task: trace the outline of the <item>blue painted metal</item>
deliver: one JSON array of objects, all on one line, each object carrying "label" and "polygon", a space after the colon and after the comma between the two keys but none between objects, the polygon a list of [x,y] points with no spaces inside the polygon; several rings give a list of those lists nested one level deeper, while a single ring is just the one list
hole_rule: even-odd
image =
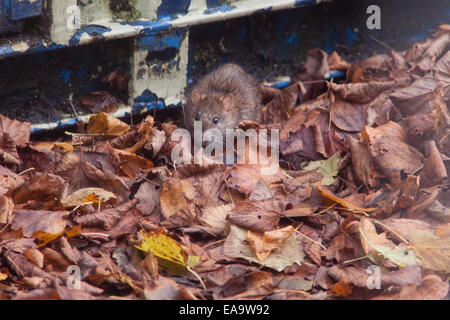
[{"label": "blue painted metal", "polygon": [[[161,76],[168,70],[180,69],[180,58],[178,54],[181,44],[186,35],[187,28],[179,28],[168,33],[160,34],[156,34],[151,30],[143,30],[137,38],[136,43],[137,48],[141,51],[148,52],[146,63],[152,66],[152,72]],[[166,107],[164,100],[159,98],[157,95],[149,90],[146,90],[134,99],[133,104],[133,113],[138,113],[145,109],[146,110],[155,109],[153,108],[161,109]]]},{"label": "blue painted metal", "polygon": [[135,99],[133,109],[133,114],[137,114],[143,111],[143,109],[150,110],[154,109],[155,107],[158,109],[164,109],[166,106],[163,100],[159,99],[158,96],[147,89],[139,96]]},{"label": "blue painted metal", "polygon": [[37,0],[33,1],[25,0],[0,0],[0,33],[16,32],[20,31],[23,25],[23,20],[31,17],[38,16],[42,14],[42,8],[43,0]]},{"label": "blue painted metal", "polygon": [[[344,78],[345,76],[345,72],[340,70],[333,70],[335,71],[331,71],[326,75],[325,76],[325,80],[330,80],[334,78]],[[274,83],[270,85],[270,87],[275,88],[282,89],[287,87],[292,84],[292,82],[288,80],[282,80],[284,81],[279,81]]]},{"label": "blue painted metal", "polygon": [[69,46],[75,46],[79,44],[82,36],[85,32],[91,36],[97,38],[97,40],[102,40],[106,38],[103,35],[103,33],[111,31],[111,30],[112,29],[101,26],[95,25],[89,25],[77,30],[77,31],[72,37],[69,42]]},{"label": "blue painted metal", "polygon": [[32,0],[34,1],[26,0],[8,0],[11,2],[10,6],[11,14],[11,20],[21,20],[23,19],[41,15],[42,11],[43,0]]},{"label": "blue painted metal", "polygon": [[236,7],[231,5],[226,4],[222,4],[222,5],[217,7],[207,8],[204,12],[204,14],[212,14],[218,12],[226,12],[231,11]]},{"label": "blue painted metal", "polygon": [[10,0],[0,0],[0,34],[4,33],[13,32],[19,31],[22,27],[23,23],[22,21],[12,21],[10,17]]},{"label": "blue painted metal", "polygon": [[294,6],[296,7],[308,5],[315,4],[319,2],[316,0],[296,0]]},{"label": "blue painted metal", "polygon": [[158,18],[168,17],[167,16],[171,17],[177,14],[187,14],[189,7],[191,3],[191,0],[163,0],[159,7],[158,8],[157,14]]}]

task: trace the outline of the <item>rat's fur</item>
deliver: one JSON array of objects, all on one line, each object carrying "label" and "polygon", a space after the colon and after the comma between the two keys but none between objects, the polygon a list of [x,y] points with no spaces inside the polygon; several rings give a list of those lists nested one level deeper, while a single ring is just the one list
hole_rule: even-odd
[{"label": "rat's fur", "polygon": [[[261,93],[256,79],[246,72],[239,66],[235,64],[225,64],[202,78],[195,86],[188,91],[185,108],[185,124],[188,129],[193,132],[194,121],[199,113],[203,131],[208,129],[215,128],[219,129],[225,138],[225,130],[235,128],[240,121],[247,120],[260,122],[262,118],[261,107]],[[218,117],[219,121],[215,124],[213,122],[214,117]]]}]

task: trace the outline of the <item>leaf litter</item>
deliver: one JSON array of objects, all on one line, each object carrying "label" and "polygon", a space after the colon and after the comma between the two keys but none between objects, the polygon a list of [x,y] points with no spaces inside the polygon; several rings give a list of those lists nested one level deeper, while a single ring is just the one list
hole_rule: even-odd
[{"label": "leaf litter", "polygon": [[[171,155],[178,142],[169,139],[178,123],[158,121],[149,115],[139,123],[130,125],[110,115],[121,102],[108,92],[91,92],[78,102],[93,112],[87,124],[79,123],[78,132],[54,141],[30,141],[30,125],[0,115],[1,136],[0,147],[0,299],[387,299],[449,299],[450,265],[450,111],[449,27],[441,26],[433,37],[402,52],[392,51],[350,64],[334,52],[330,55],[319,49],[309,50],[304,63],[291,77],[292,85],[282,90],[262,86],[264,124],[241,122],[242,128],[280,128],[280,168],[269,175],[261,175],[259,165],[237,164],[227,166],[210,161],[202,165],[172,163]],[[121,72],[113,72],[102,80],[119,93],[126,89],[128,79]],[[347,72],[346,81],[323,83],[323,76],[336,68]],[[71,267],[78,268],[80,277],[76,290],[67,288]]]}]

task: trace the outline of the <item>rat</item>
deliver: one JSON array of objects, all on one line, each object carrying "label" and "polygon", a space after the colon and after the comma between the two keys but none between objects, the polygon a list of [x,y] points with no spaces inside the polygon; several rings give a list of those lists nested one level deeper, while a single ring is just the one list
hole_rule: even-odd
[{"label": "rat", "polygon": [[241,121],[246,120],[257,122],[261,122],[262,118],[261,105],[262,96],[258,82],[255,78],[238,65],[229,63],[220,67],[201,78],[196,85],[189,90],[186,96],[185,115],[185,124],[192,134],[194,126],[194,121],[201,121],[203,131],[214,128],[218,129],[225,139],[226,129],[234,129]]}]

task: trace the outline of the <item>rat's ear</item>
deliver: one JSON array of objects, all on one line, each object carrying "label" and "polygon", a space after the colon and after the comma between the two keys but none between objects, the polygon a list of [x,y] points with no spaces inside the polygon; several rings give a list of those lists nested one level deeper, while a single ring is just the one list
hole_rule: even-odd
[{"label": "rat's ear", "polygon": [[222,100],[222,104],[224,108],[225,111],[230,111],[234,106],[234,98],[233,94],[229,93],[230,94],[225,95]]},{"label": "rat's ear", "polygon": [[191,101],[195,104],[199,104],[201,102],[202,98],[202,96],[199,90],[196,89],[192,91],[191,96]]}]

